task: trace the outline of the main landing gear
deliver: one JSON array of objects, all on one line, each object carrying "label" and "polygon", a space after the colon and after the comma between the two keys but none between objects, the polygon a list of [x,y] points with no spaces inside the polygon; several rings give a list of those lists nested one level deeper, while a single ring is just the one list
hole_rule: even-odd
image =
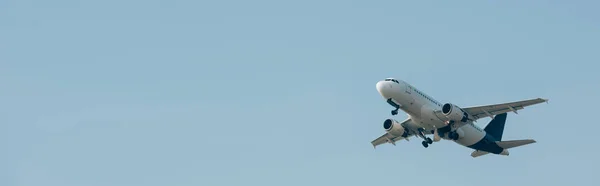
[{"label": "main landing gear", "polygon": [[448,121],[448,125],[450,128],[450,130],[448,132],[448,138],[454,140],[458,140],[459,138],[459,134],[457,132],[453,131],[452,130],[452,129],[456,129],[456,125],[454,121],[453,120],[449,120],[451,121]]},{"label": "main landing gear", "polygon": [[430,138],[425,136],[425,133],[422,131],[424,131],[423,129],[419,129],[418,131],[418,135],[425,140],[422,143],[422,144],[426,149],[429,145],[430,144],[434,143],[432,142],[434,141]]},{"label": "main landing gear", "polygon": [[459,138],[459,134],[456,132],[450,131],[452,132],[448,132],[448,138],[452,139],[453,140],[458,140]]},{"label": "main landing gear", "polygon": [[428,144],[432,144],[433,143],[432,138],[431,140],[428,136],[423,142],[422,140],[422,145],[426,148],[430,145]]}]

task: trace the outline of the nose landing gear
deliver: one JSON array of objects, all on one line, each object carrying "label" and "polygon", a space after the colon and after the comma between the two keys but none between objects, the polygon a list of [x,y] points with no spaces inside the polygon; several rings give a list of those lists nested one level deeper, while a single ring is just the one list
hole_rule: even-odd
[{"label": "nose landing gear", "polygon": [[387,103],[394,107],[395,109],[391,111],[392,116],[393,115],[397,115],[398,113],[399,107],[400,109],[400,104],[397,104],[392,98],[388,98],[390,99],[387,99]]}]

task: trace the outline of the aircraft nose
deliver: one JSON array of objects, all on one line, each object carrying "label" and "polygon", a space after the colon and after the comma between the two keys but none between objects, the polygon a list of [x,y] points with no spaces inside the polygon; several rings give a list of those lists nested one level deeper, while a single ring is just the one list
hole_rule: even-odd
[{"label": "aircraft nose", "polygon": [[388,98],[390,94],[389,92],[391,88],[391,86],[390,82],[386,81],[380,81],[376,84],[376,88],[377,90],[380,94],[382,96],[385,98]]}]

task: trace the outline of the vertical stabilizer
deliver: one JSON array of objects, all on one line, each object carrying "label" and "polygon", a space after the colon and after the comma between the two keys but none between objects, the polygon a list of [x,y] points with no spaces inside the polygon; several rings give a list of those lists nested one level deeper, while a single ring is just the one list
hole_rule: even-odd
[{"label": "vertical stabilizer", "polygon": [[507,113],[503,113],[495,116],[484,129],[484,131],[494,137],[497,141],[501,141],[502,139],[503,132],[507,116]]}]

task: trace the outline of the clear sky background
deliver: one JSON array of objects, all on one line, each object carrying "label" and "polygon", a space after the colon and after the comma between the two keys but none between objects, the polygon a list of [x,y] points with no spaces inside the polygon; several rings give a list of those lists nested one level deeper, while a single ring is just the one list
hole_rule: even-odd
[{"label": "clear sky background", "polygon": [[[0,186],[109,186],[288,185],[292,186],[321,185],[461,185],[593,185],[597,179],[599,114],[600,18],[598,1],[376,1],[294,1],[258,0],[252,1],[132,0],[78,1],[7,0],[0,3]],[[539,104],[508,116],[503,139],[536,139],[538,143],[513,149],[510,156],[488,155],[475,159],[470,156],[471,150],[449,141],[435,143],[425,150],[417,138],[373,149],[370,142],[384,133],[382,123],[392,109],[375,90],[375,82],[389,77],[405,80],[441,102],[451,102],[461,106],[489,104],[541,97],[550,99],[549,104]],[[486,117],[476,124],[483,127],[490,120]],[[403,120],[407,116],[402,113],[392,118]]]}]

